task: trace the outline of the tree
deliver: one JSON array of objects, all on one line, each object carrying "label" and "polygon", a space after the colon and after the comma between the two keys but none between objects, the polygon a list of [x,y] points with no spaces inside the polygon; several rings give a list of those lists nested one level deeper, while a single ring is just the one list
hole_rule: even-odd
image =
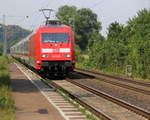
[{"label": "tree", "polygon": [[[145,78],[146,78],[148,74],[150,71],[150,63],[149,65],[150,57],[150,39],[150,10],[143,9],[136,14],[138,15],[134,17],[128,21],[128,26],[126,26],[130,28],[130,33],[128,38],[130,41],[130,43],[134,49],[131,49],[131,54],[132,52],[133,54],[136,48],[136,55],[133,55],[137,58],[136,59],[129,59],[131,64],[135,65],[134,66],[134,71],[141,76]],[[133,58],[131,55],[130,53],[130,57],[131,58]]]},{"label": "tree", "polygon": [[91,40],[90,44],[89,57],[90,58],[89,61],[92,67],[94,67],[98,69],[100,69],[105,68],[107,64],[106,63],[106,56],[107,58],[106,53],[106,47],[105,45],[106,41],[104,37],[100,34],[93,34],[91,37],[90,42]]},{"label": "tree", "polygon": [[75,19],[77,12],[77,8],[74,6],[70,6],[64,5],[66,6],[63,6],[59,8],[57,13],[56,14],[57,18],[61,20],[64,24],[74,27]]},{"label": "tree", "polygon": [[109,50],[108,60],[109,58],[109,60],[107,64],[110,64],[111,67],[114,68],[115,72],[116,71],[120,68],[122,68],[125,64],[126,57],[128,53],[127,54],[126,45],[126,39],[124,37],[124,26],[118,23],[119,22],[114,22],[112,23],[111,23],[108,29],[107,40],[107,44],[109,47],[108,46]]},{"label": "tree", "polygon": [[94,31],[95,33],[99,33],[102,27],[101,28],[101,24],[99,21],[98,23],[97,16],[96,14],[92,12],[93,11],[87,8],[82,8],[84,9],[80,9],[76,12],[78,13],[76,19],[75,23],[76,27],[76,32],[77,36],[76,39],[76,43],[80,46],[81,50],[86,50],[88,46],[89,42],[89,39],[92,33],[93,35]]}]

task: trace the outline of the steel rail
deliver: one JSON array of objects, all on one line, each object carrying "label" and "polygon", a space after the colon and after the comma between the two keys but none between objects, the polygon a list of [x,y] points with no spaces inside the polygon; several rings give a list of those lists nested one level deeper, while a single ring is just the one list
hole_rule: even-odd
[{"label": "steel rail", "polygon": [[[150,95],[150,91],[147,90],[141,89],[140,88],[137,88],[130,85],[123,84],[116,81],[112,81],[112,80],[107,80],[108,79],[100,78],[100,77],[96,77],[96,79],[101,80],[103,81],[111,84],[116,85],[122,87],[122,88],[130,89],[130,90],[136,91],[136,92],[139,92],[147,95]],[[92,73],[93,74],[93,72],[92,71],[89,71],[87,70],[87,71],[84,70],[82,71],[82,70],[79,70],[80,72],[76,71],[77,72],[82,74],[87,75],[87,74]],[[86,72],[86,74],[82,72]],[[98,73],[99,76],[101,73],[100,74]],[[117,79],[119,79],[118,77]],[[94,73],[95,74],[95,73]]]},{"label": "steel rail", "polygon": [[67,81],[80,87],[90,92],[92,92],[92,93],[102,97],[110,101],[112,101],[112,102],[117,104],[123,107],[136,113],[139,115],[143,116],[144,117],[149,119],[147,120],[150,120],[150,112],[138,107],[128,103],[120,99],[114,97],[98,90],[85,85],[79,83],[69,79],[67,79]]},{"label": "steel rail", "polygon": [[100,75],[112,78],[122,80],[123,81],[132,83],[146,87],[150,87],[150,82],[145,83],[147,82],[142,82],[135,80],[134,80],[130,78],[126,78],[122,76],[113,75],[100,72],[89,70],[81,68],[76,68],[75,70],[79,71],[77,70],[87,72],[97,75]]}]

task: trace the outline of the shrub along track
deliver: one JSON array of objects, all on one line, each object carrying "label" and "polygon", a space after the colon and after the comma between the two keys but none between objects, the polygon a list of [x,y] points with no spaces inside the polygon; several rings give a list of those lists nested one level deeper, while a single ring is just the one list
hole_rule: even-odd
[{"label": "shrub along track", "polygon": [[12,91],[11,82],[9,72],[9,64],[11,64],[11,60],[8,57],[0,56],[0,120],[15,120],[15,111],[14,102],[11,91]]}]

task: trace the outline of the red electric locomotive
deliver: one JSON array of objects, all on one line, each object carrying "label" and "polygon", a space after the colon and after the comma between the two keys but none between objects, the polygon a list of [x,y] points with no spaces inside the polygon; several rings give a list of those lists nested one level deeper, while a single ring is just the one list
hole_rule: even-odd
[{"label": "red electric locomotive", "polygon": [[39,27],[36,32],[31,34],[30,36],[11,47],[11,49],[10,50],[12,55],[17,58],[29,65],[33,67],[37,70],[39,71],[43,71],[45,73],[51,73],[55,75],[62,74],[60,73],[66,74],[72,71],[74,71],[73,70],[75,66],[75,55],[74,40],[74,36],[72,31],[70,27],[65,25],[61,24],[61,22],[56,20],[50,20],[46,25]]}]

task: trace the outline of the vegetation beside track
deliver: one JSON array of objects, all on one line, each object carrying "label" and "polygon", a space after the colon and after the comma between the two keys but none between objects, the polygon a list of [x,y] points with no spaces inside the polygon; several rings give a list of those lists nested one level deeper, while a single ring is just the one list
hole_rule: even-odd
[{"label": "vegetation beside track", "polygon": [[[150,32],[149,34],[150,28],[150,20],[149,22],[150,16],[150,10],[142,9],[144,10],[139,11],[136,16],[131,19],[128,20],[127,25],[123,25],[117,22],[115,22],[111,23],[108,29],[107,38],[106,36],[104,40],[100,38],[102,37],[94,36],[89,41],[92,39],[93,43],[89,48],[86,53],[82,51],[81,55],[78,59],[78,65],[85,68],[90,68],[103,71],[103,72],[112,73],[122,74],[126,74],[132,77],[139,78],[149,79],[150,77],[150,73],[149,75],[150,69],[150,55],[149,57],[150,49]],[[85,57],[85,53],[87,56],[88,54],[89,58]]]},{"label": "vegetation beside track", "polygon": [[[64,23],[68,25],[72,26],[73,29],[75,34],[75,40],[76,44],[81,51],[77,56],[78,64],[83,67],[95,69],[100,70],[104,72],[124,74],[127,74],[132,77],[145,78],[150,78],[150,74],[149,76],[150,70],[150,54],[149,56],[150,50],[150,14],[150,10],[146,9],[141,10],[137,12],[134,17],[129,19],[125,25],[119,23],[119,22],[115,21],[110,24],[107,31],[106,36],[103,36],[100,31],[102,30],[102,25],[100,21],[99,21],[96,13],[90,9],[88,8],[78,9],[77,7],[73,6],[63,6],[61,7],[60,7],[57,13],[57,17]],[[83,53],[85,55],[79,55]]]},{"label": "vegetation beside track", "polygon": [[8,67],[10,63],[10,60],[6,57],[4,57],[0,56],[0,120],[15,120],[15,112],[14,103],[11,93],[11,83],[9,73]]}]

